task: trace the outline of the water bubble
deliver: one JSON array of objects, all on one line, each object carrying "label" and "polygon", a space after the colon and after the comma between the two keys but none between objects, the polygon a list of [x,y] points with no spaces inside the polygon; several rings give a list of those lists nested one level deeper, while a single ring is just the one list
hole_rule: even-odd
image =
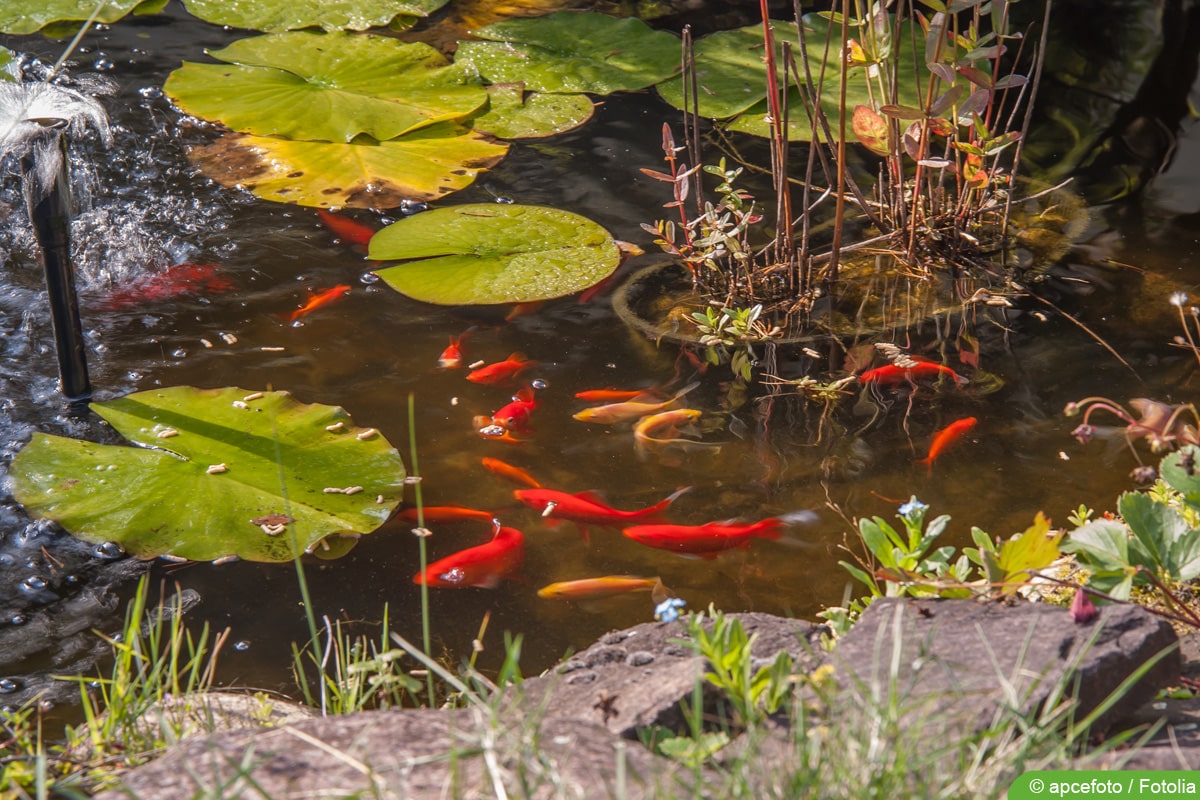
[{"label": "water bubble", "polygon": [[94,62],[93,67],[97,72],[104,72],[113,70],[115,66],[113,62],[109,59],[104,57],[100,57]]},{"label": "water bubble", "polygon": [[10,624],[15,625],[23,625],[28,620],[25,616],[21,614],[14,614],[9,620]]},{"label": "water bubble", "polygon": [[163,92],[159,87],[153,86],[149,86],[138,89],[138,94],[143,98],[149,100],[155,100],[159,99],[163,96]]},{"label": "water bubble", "polygon": [[548,387],[547,382],[541,379],[536,379],[531,382],[531,387],[536,390],[542,390]]},{"label": "water bubble", "polygon": [[176,358],[185,358],[188,354],[186,349],[182,348],[178,348],[171,352],[171,355]]},{"label": "water bubble", "polygon": [[10,694],[20,689],[21,685],[18,681],[10,678],[0,678],[0,694]]},{"label": "water bubble", "polygon": [[372,272],[365,272],[360,278],[360,282],[367,285],[377,283],[380,279],[378,275]]},{"label": "water bubble", "polygon": [[515,200],[509,197],[505,196],[497,196],[494,201],[499,204],[514,204]]},{"label": "water bubble", "polygon": [[109,560],[114,560],[123,557],[125,552],[122,546],[115,542],[110,541],[98,544],[94,547],[92,553],[94,557]]},{"label": "water bubble", "polygon": [[400,211],[403,215],[408,216],[425,211],[429,207],[425,203],[417,201],[411,201],[403,200],[400,207]]},{"label": "water bubble", "polygon": [[250,642],[247,640],[240,640],[233,645],[234,649],[238,651],[247,651],[250,647]]},{"label": "water bubble", "polygon": [[31,592],[39,592],[43,590],[47,587],[47,581],[42,577],[37,575],[33,575],[26,578],[21,584],[22,591]]}]

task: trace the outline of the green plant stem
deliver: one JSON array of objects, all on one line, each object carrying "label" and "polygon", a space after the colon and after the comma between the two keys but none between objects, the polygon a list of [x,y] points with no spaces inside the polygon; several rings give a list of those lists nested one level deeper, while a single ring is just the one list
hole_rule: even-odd
[{"label": "green plant stem", "polygon": [[[415,401],[414,394],[410,392],[408,396],[408,416],[411,474],[413,478],[414,500],[417,510],[417,523],[422,532],[425,527],[415,428]],[[432,651],[429,606],[429,591],[427,583],[422,580],[420,587],[422,630],[422,645],[426,655]],[[427,549],[424,535],[419,535],[418,540],[420,574],[424,575],[427,568]],[[426,671],[426,685],[430,707],[435,704],[433,673]]]}]

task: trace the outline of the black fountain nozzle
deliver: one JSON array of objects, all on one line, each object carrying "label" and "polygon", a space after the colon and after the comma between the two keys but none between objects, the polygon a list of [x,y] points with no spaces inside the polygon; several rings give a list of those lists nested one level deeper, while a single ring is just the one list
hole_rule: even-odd
[{"label": "black fountain nozzle", "polygon": [[[61,392],[70,403],[81,403],[91,398],[92,390],[88,373],[85,344],[79,311],[70,251],[71,196],[66,141],[61,131],[67,124],[63,119],[37,120],[47,128],[46,135],[53,138],[52,146],[58,148],[60,157],[57,172],[47,192],[37,193],[27,191],[34,181],[26,179],[28,212],[41,249],[59,369]],[[35,151],[22,156],[22,170],[30,177],[37,172],[39,152]]]}]

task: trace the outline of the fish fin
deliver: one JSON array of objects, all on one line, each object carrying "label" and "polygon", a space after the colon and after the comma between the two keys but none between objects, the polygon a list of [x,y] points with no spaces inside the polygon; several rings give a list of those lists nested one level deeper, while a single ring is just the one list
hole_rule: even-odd
[{"label": "fish fin", "polygon": [[665,586],[660,577],[656,577],[656,582],[651,590],[652,601],[657,605],[663,603],[674,594]]},{"label": "fish fin", "polygon": [[478,588],[495,589],[499,587],[501,583],[501,576],[496,574],[488,574],[487,576],[472,585]]},{"label": "fish fin", "polygon": [[576,523],[576,526],[585,544],[590,544],[590,535],[588,526],[582,523]]},{"label": "fish fin", "polygon": [[789,512],[778,517],[779,521],[786,525],[813,524],[819,521],[819,517],[814,511],[807,509],[800,510]]},{"label": "fish fin", "polygon": [[603,496],[595,490],[586,490],[573,494],[574,497],[595,503],[606,505],[606,502]]}]

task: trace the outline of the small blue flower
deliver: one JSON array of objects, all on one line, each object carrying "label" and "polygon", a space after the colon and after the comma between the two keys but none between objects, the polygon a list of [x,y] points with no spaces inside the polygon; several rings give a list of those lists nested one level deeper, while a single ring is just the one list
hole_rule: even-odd
[{"label": "small blue flower", "polygon": [[654,619],[664,622],[672,622],[677,620],[680,615],[680,610],[686,606],[686,602],[682,599],[678,598],[668,598],[655,606]]},{"label": "small blue flower", "polygon": [[899,507],[898,511],[900,516],[911,521],[918,515],[924,512],[928,507],[928,505],[920,502],[914,494],[908,502]]}]

